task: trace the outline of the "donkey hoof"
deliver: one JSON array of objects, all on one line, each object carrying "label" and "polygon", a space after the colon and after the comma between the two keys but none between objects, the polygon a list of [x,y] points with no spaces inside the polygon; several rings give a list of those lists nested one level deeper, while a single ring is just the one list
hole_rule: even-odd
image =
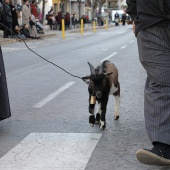
[{"label": "donkey hoof", "polygon": [[100,120],[100,114],[98,112],[96,115],[96,121],[99,122]]},{"label": "donkey hoof", "polygon": [[96,120],[95,123],[95,125],[99,125],[99,121]]},{"label": "donkey hoof", "polygon": [[103,130],[106,128],[106,122],[101,121],[99,124],[100,129]]},{"label": "donkey hoof", "polygon": [[95,123],[95,119],[94,115],[90,115],[89,118],[89,124],[93,124],[93,127]]},{"label": "donkey hoof", "polygon": [[94,124],[89,123],[90,127],[94,127]]},{"label": "donkey hoof", "polygon": [[118,120],[119,118],[119,114],[118,116],[114,116],[114,120]]}]

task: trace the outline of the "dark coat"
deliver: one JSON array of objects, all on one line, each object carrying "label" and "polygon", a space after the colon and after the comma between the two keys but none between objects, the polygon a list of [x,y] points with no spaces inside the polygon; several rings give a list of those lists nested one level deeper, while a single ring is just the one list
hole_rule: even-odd
[{"label": "dark coat", "polygon": [[12,20],[12,16],[11,9],[9,5],[10,4],[5,3],[3,6],[4,10],[3,9],[4,22],[7,23],[9,22],[10,23],[14,22]]},{"label": "dark coat", "polygon": [[5,70],[4,66],[2,53],[1,46],[0,47],[0,121],[4,119],[9,118],[11,116],[10,107],[8,93],[7,84],[6,79]]},{"label": "dark coat", "polygon": [[170,0],[131,0],[126,0],[128,7],[126,11],[129,15],[131,15],[132,20],[135,21],[136,29],[136,34],[141,30],[145,29],[152,26],[156,24],[161,26],[168,26],[170,22]]},{"label": "dark coat", "polygon": [[12,17],[13,30],[14,30],[16,25],[20,25],[18,24],[18,20],[15,7],[11,4],[8,6],[10,6]]},{"label": "dark coat", "polygon": [[66,14],[65,18],[65,22],[70,23],[70,15],[68,14]]},{"label": "dark coat", "polygon": [[60,12],[58,12],[58,23],[61,24],[62,20],[62,13]]}]

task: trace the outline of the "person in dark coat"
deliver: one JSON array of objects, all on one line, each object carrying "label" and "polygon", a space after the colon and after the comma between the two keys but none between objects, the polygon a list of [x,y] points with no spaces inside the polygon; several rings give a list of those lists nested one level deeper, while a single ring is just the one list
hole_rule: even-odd
[{"label": "person in dark coat", "polygon": [[127,15],[126,17],[126,13],[125,12],[122,16],[122,25],[125,25],[126,19]]},{"label": "person in dark coat", "polygon": [[47,17],[48,21],[48,26],[49,24],[51,31],[53,28],[53,23],[52,18],[54,13],[53,9],[53,5],[48,13],[48,19]]},{"label": "person in dark coat", "polygon": [[4,25],[8,28],[4,28],[4,36],[2,37],[6,38],[10,38],[12,35],[13,25],[12,24],[13,20],[12,22],[12,16],[11,9],[9,5],[9,0],[5,0],[5,2],[3,6],[3,19]]},{"label": "person in dark coat", "polygon": [[65,16],[65,22],[66,28],[70,28],[70,14],[67,12]]},{"label": "person in dark coat", "polygon": [[58,19],[59,29],[61,32],[62,28],[62,12],[60,12],[62,11],[58,12]]},{"label": "person in dark coat", "polygon": [[17,15],[16,10],[14,5],[12,5],[12,1],[11,0],[9,5],[11,10],[12,18],[12,22],[13,30],[13,32],[15,28],[18,24],[19,26]]},{"label": "person in dark coat", "polygon": [[119,19],[119,14],[116,12],[114,16],[116,16],[114,17]]},{"label": "person in dark coat", "polygon": [[2,53],[1,46],[0,47],[0,121],[5,119],[11,117],[10,105],[9,101],[8,92],[6,78],[4,65]]}]

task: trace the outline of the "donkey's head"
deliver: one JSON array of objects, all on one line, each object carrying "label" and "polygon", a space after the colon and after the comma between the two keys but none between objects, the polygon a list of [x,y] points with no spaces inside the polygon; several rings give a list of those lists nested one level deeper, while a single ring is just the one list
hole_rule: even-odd
[{"label": "donkey's head", "polygon": [[90,66],[91,75],[84,77],[83,78],[83,79],[88,80],[89,80],[89,86],[93,92],[95,94],[92,94],[97,96],[97,98],[101,98],[102,96],[103,91],[106,85],[106,79],[110,74],[111,76],[112,72],[110,73],[104,73],[104,66],[103,62],[97,69],[94,69],[93,65],[88,62],[89,68]]}]

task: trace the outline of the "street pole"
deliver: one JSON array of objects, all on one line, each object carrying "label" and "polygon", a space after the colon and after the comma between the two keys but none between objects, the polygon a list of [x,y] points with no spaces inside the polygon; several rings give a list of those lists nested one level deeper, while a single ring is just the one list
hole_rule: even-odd
[{"label": "street pole", "polygon": [[42,11],[42,22],[41,20],[42,24],[44,24],[44,20],[45,8],[45,0],[43,0]]},{"label": "street pole", "polygon": [[63,18],[62,21],[62,38],[65,39],[65,23]]},{"label": "street pole", "polygon": [[78,0],[79,4],[79,21],[81,17],[81,0]]},{"label": "street pole", "polygon": [[71,10],[71,0],[70,1],[70,29],[72,29],[72,18],[71,15],[72,17]]},{"label": "street pole", "polygon": [[84,26],[83,19],[79,20],[81,21],[81,35],[85,34],[84,33]]}]

